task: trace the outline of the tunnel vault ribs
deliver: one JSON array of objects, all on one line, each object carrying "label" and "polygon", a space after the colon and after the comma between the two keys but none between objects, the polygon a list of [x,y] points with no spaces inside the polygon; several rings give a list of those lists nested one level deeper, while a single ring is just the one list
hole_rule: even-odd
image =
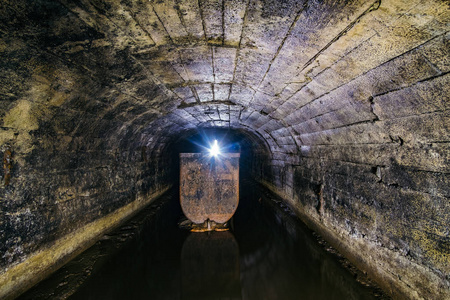
[{"label": "tunnel vault ribs", "polygon": [[[17,0],[0,2],[0,147],[7,162],[2,169],[0,196],[0,266],[1,296],[17,294],[69,258],[79,247],[56,247],[77,232],[85,232],[72,242],[83,246],[97,235],[83,229],[106,230],[127,216],[154,196],[172,184],[174,166],[166,164],[171,158],[175,141],[186,133],[211,128],[221,128],[247,134],[249,145],[264,154],[248,161],[253,175],[284,197],[302,218],[324,235],[395,297],[418,299],[450,299],[449,222],[450,218],[449,115],[449,1],[431,0],[334,1],[210,0],[125,1],[117,0]],[[57,262],[46,259],[46,264],[33,258],[46,251],[52,257],[63,257]]]}]

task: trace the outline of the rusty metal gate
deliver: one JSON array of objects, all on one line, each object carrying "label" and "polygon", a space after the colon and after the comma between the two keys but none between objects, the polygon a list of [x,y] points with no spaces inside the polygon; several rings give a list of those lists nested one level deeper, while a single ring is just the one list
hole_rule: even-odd
[{"label": "rusty metal gate", "polygon": [[216,157],[212,157],[206,153],[180,153],[180,203],[185,216],[195,224],[201,224],[209,220],[220,224],[228,221],[233,215],[237,208],[239,200],[239,153],[223,153]]}]

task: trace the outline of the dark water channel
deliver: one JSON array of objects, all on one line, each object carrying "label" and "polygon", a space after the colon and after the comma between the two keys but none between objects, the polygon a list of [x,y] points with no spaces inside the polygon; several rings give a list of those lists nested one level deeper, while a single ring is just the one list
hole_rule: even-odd
[{"label": "dark water channel", "polygon": [[385,298],[377,288],[356,281],[357,274],[342,265],[342,260],[335,254],[326,250],[326,246],[318,242],[318,238],[292,215],[275,197],[254,183],[241,184],[240,204],[232,222],[232,229],[226,232],[192,233],[178,225],[182,216],[176,188],[168,193],[113,233],[104,236],[102,240],[20,298],[23,299],[123,299],[315,299],[376,299]]}]

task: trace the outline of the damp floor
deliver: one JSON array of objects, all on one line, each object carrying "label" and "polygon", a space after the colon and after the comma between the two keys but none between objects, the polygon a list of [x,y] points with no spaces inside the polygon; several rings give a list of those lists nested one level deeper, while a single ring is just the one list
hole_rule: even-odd
[{"label": "damp floor", "polygon": [[239,207],[231,222],[231,230],[224,232],[192,233],[178,225],[183,219],[176,187],[154,202],[136,216],[113,232],[105,236],[93,246],[23,295],[19,299],[206,299],[210,300],[255,299],[259,300],[294,299],[328,300],[339,299],[347,300],[358,299],[388,299],[383,293],[315,234],[296,218],[282,202],[269,192],[254,182],[245,182],[241,187]]}]

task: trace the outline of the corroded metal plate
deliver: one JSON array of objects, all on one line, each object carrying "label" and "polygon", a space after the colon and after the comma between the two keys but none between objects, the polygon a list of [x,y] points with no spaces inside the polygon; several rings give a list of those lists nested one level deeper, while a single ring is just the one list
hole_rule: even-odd
[{"label": "corroded metal plate", "polygon": [[208,219],[217,223],[225,223],[232,217],[237,208],[239,200],[239,153],[223,153],[217,158],[211,157],[206,153],[180,153],[180,201],[182,209],[186,217],[196,224],[204,223]]}]

